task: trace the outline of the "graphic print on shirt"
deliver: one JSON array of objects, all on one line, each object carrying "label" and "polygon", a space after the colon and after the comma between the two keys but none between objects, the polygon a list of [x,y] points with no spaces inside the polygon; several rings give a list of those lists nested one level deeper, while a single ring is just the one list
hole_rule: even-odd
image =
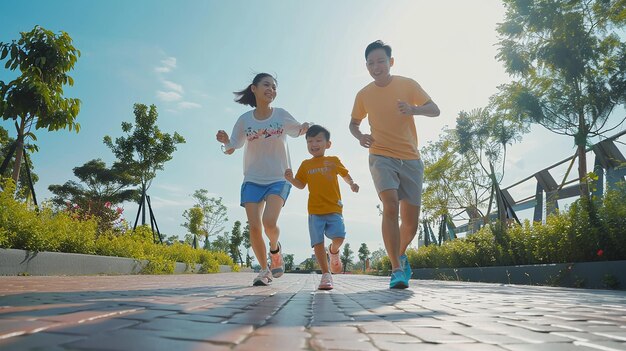
[{"label": "graphic print on shirt", "polygon": [[253,129],[252,127],[248,127],[245,132],[246,133],[246,137],[249,142],[259,139],[264,139],[269,138],[273,136],[280,137],[284,133],[284,129],[283,124],[275,122],[276,123],[270,123],[268,127],[263,128]]},{"label": "graphic print on shirt", "polygon": [[314,168],[308,170],[307,172],[310,176],[315,174],[318,173],[322,175],[327,179],[330,181],[331,180],[336,176],[335,172],[331,172],[331,170],[335,171],[336,167],[336,166],[333,162],[324,160],[324,167]]}]

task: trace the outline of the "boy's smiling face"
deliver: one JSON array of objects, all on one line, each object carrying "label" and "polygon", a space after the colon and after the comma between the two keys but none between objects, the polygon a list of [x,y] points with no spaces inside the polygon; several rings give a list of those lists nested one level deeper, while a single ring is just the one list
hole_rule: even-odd
[{"label": "boy's smiling face", "polygon": [[331,142],[325,138],[324,134],[325,133],[321,132],[316,135],[312,137],[306,137],[307,143],[307,148],[310,154],[315,157],[320,157],[324,156],[326,149],[330,148]]}]

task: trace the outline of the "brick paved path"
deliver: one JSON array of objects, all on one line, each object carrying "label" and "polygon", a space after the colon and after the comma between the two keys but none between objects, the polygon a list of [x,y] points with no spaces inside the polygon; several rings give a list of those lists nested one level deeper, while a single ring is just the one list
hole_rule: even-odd
[{"label": "brick paved path", "polygon": [[269,287],[249,287],[254,275],[248,272],[206,275],[50,277],[0,277],[0,350],[176,350],[469,350],[489,351],[494,350],[626,350],[626,292],[470,283],[423,281],[413,280],[411,288],[403,291],[387,290],[388,278],[351,275],[335,275],[335,290],[328,292],[315,291],[320,275],[287,274]]}]

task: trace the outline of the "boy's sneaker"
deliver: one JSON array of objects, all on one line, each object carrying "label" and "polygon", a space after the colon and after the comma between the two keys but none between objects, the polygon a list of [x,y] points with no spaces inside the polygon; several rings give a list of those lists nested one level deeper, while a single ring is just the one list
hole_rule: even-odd
[{"label": "boy's sneaker", "polygon": [[343,267],[338,250],[336,253],[332,253],[331,250],[331,245],[333,244],[329,244],[328,249],[328,251],[330,259],[330,270],[333,274],[337,274],[342,272]]},{"label": "boy's sneaker", "polygon": [[333,284],[332,277],[331,273],[323,273],[321,279],[320,283],[318,287],[319,290],[332,290],[333,288]]},{"label": "boy's sneaker", "polygon": [[407,287],[412,276],[412,270],[409,263],[408,258],[406,254],[404,254],[399,257],[400,259],[401,267],[405,275],[407,285]]},{"label": "boy's sneaker", "polygon": [[394,270],[391,274],[390,285],[390,289],[404,289],[408,288],[408,286],[404,273],[401,268],[396,270]]},{"label": "boy's sneaker", "polygon": [[285,264],[283,259],[281,246],[279,242],[278,245],[279,252],[275,254],[270,253],[270,266],[271,274],[274,278],[278,278],[282,276],[285,270]]},{"label": "boy's sneaker", "polygon": [[253,282],[253,286],[266,286],[270,284],[272,280],[272,275],[269,270],[270,269],[266,268],[260,271],[256,278],[254,278]]}]

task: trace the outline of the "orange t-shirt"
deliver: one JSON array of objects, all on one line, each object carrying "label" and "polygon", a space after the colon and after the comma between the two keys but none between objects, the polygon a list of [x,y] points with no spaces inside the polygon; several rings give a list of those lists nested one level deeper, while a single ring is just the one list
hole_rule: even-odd
[{"label": "orange t-shirt", "polygon": [[309,214],[318,215],[337,213],[341,214],[343,205],[341,201],[341,196],[338,182],[337,175],[344,177],[348,175],[348,171],[337,157],[333,156],[325,156],[321,157],[316,157],[303,161],[298,170],[295,178],[307,185],[309,190],[308,209]]},{"label": "orange t-shirt", "polygon": [[418,140],[415,124],[413,116],[400,114],[397,104],[398,100],[419,106],[429,102],[430,98],[417,82],[412,79],[400,76],[393,76],[391,82],[385,87],[376,86],[373,81],[358,92],[356,96],[352,113],[352,119],[362,120],[368,116],[372,136],[374,141],[370,148],[370,153],[406,160],[419,159]]}]

